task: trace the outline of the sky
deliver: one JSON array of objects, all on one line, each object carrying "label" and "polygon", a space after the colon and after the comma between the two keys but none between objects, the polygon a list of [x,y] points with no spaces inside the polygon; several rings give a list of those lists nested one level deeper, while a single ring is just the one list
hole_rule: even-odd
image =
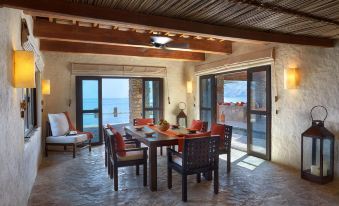
[{"label": "sky", "polygon": [[[128,98],[129,96],[129,80],[127,79],[117,79],[109,78],[105,79],[106,78],[102,79],[102,92],[103,98]],[[98,85],[96,80],[84,80],[83,87],[83,98],[98,98],[97,93],[98,89]]]}]

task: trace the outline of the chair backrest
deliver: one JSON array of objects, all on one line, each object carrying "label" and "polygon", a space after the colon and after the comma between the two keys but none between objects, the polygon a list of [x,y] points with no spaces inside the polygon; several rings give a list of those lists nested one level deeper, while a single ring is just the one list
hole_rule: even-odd
[{"label": "chair backrest", "polygon": [[106,148],[108,148],[108,152],[111,156],[112,158],[113,156],[113,161],[116,162],[117,162],[116,149],[115,139],[114,135],[110,129],[109,128],[105,128],[107,129],[104,129],[104,135],[107,142],[108,147]]},{"label": "chair backrest", "polygon": [[136,126],[141,125],[145,125],[145,123],[148,124],[146,123],[151,123],[155,124],[155,118],[135,118],[137,119],[133,119],[133,125]]},{"label": "chair backrest", "polygon": [[230,151],[231,147],[232,135],[232,131],[233,127],[229,125],[225,125],[225,132],[224,145],[224,149],[225,147],[226,151]]},{"label": "chair backrest", "polygon": [[106,130],[110,130],[110,128],[105,125],[104,124],[102,128],[103,130],[103,135],[104,139],[105,149],[108,150],[109,143],[108,140],[109,137],[107,136],[109,136],[106,131]]},{"label": "chair backrest", "polygon": [[203,121],[203,126],[201,130],[201,132],[207,132],[208,128],[208,122],[207,121]]},{"label": "chair backrest", "polygon": [[198,170],[211,169],[217,168],[218,164],[219,146],[220,137],[217,135],[210,137],[190,138],[184,140],[183,159],[183,169],[186,171]]},{"label": "chair backrest", "polygon": [[46,137],[52,136],[51,126],[49,121],[46,121]]}]

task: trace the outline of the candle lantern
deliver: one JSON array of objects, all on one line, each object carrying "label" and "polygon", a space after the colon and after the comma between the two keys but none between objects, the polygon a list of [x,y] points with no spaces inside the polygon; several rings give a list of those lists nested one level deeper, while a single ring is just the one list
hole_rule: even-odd
[{"label": "candle lantern", "polygon": [[[318,183],[323,184],[327,183],[333,180],[334,174],[334,136],[329,130],[325,128],[324,123],[327,117],[328,113],[326,108],[322,106],[316,106],[311,109],[312,126],[302,133],[301,140],[301,177],[307,180]],[[312,112],[313,112],[315,108],[322,108],[326,114],[324,120],[314,120]]]},{"label": "candle lantern", "polygon": [[184,111],[185,108],[186,110],[186,104],[184,102],[180,102],[178,106],[179,106],[179,110],[180,110],[179,114],[177,116],[177,125],[181,126],[182,127],[187,127],[187,116]]}]

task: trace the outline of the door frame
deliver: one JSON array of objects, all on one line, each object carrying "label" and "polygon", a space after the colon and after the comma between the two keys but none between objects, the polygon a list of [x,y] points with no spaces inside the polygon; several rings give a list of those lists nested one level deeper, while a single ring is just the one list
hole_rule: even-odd
[{"label": "door frame", "polygon": [[[248,104],[247,109],[247,154],[251,155],[267,160],[271,161],[271,143],[272,111],[272,98],[271,71],[271,65],[263,65],[265,66],[261,66],[250,68],[247,71],[247,100]],[[250,100],[251,96],[251,78],[253,73],[256,72],[260,72],[265,70],[266,74],[266,111],[251,110]],[[250,121],[251,119],[251,114],[266,115],[266,155],[251,150],[252,139],[252,132],[253,130],[252,125]]]},{"label": "door frame", "polygon": [[[91,144],[94,145],[99,145],[103,144],[102,127],[102,79],[101,77],[91,76],[76,76],[76,126],[78,130],[83,131],[83,113],[94,113],[98,113],[99,120],[98,124],[99,134],[99,142],[93,143]],[[84,80],[94,80],[98,81],[98,109],[96,110],[85,110],[85,112],[84,112],[83,108],[82,81]]]}]

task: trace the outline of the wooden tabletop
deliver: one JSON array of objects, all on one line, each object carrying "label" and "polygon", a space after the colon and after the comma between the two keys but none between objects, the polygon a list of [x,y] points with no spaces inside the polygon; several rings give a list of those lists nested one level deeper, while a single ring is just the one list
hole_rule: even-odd
[{"label": "wooden tabletop", "polygon": [[[152,144],[152,145],[163,146],[177,145],[178,143],[178,139],[180,139],[183,137],[171,136],[170,136],[164,133],[159,132],[148,127],[149,126],[144,126],[144,128],[140,131],[136,130],[134,126],[126,126],[125,128],[125,132],[131,135],[143,143],[149,146]],[[170,129],[174,132],[180,134],[178,133],[186,134],[187,130],[185,128],[182,128],[178,129]],[[151,137],[147,137],[145,133],[147,133],[148,132],[153,132],[155,133]]]}]

